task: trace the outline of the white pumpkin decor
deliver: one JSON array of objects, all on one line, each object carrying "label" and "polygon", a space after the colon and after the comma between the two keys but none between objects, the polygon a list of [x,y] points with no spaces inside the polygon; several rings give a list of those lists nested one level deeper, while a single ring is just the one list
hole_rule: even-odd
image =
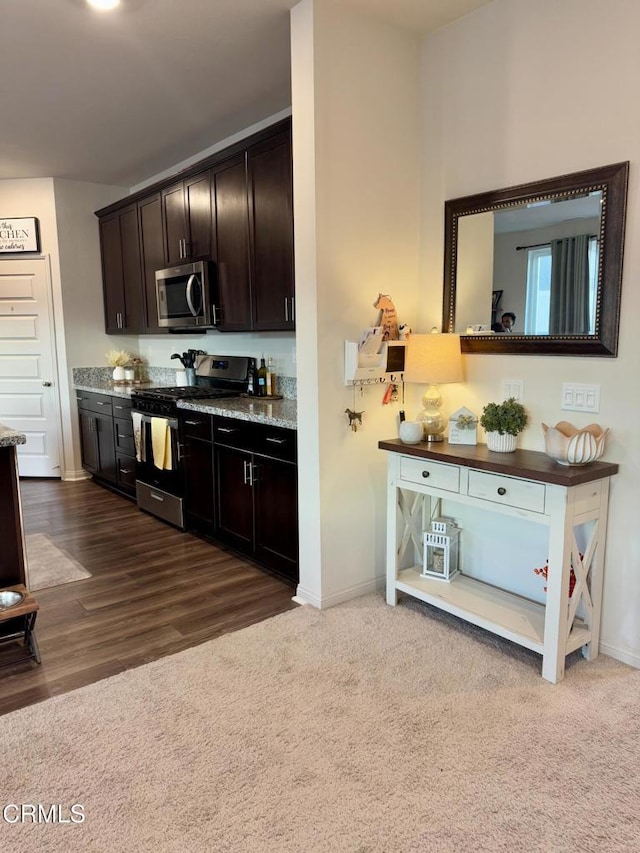
[{"label": "white pumpkin decor", "polygon": [[597,424],[592,424],[580,429],[565,421],[561,421],[553,427],[542,424],[545,443],[545,452],[561,465],[570,466],[585,465],[600,458],[604,454],[606,437],[609,432],[608,428],[603,429]]}]

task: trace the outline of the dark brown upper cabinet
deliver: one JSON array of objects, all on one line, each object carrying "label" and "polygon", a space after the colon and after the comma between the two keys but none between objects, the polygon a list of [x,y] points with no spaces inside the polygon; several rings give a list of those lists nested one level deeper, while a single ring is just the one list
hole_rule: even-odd
[{"label": "dark brown upper cabinet", "polygon": [[288,130],[248,149],[247,157],[250,223],[252,283],[252,327],[256,330],[295,329],[293,219],[291,137]]},{"label": "dark brown upper cabinet", "polygon": [[114,333],[167,333],[158,327],[155,276],[157,270],[191,261],[212,259],[215,263],[214,324],[219,331],[278,331],[295,329],[291,130],[291,120],[285,120],[217,153],[166,182],[159,183],[98,211],[102,257],[107,332]]},{"label": "dark brown upper cabinet", "polygon": [[242,153],[213,168],[211,182],[214,216],[214,256],[216,263],[217,293],[214,301],[218,321],[216,327],[221,331],[244,331],[251,328],[251,278],[246,156]]},{"label": "dark brown upper cabinet", "polygon": [[142,285],[138,225],[137,205],[133,204],[100,220],[99,230],[102,262],[103,286],[105,317],[105,329],[106,333],[137,334],[145,329],[145,305]]},{"label": "dark brown upper cabinet", "polygon": [[212,205],[214,212],[214,257],[216,261],[218,289],[216,303],[219,320],[217,327],[220,331],[269,330],[295,329],[291,139],[288,129],[249,147],[245,151],[212,169]]},{"label": "dark brown upper cabinet", "polygon": [[171,185],[162,191],[162,203],[165,227],[165,254],[166,266],[175,266],[188,261],[211,258],[211,241],[212,223],[210,177],[209,168],[202,172]]},{"label": "dark brown upper cabinet", "polygon": [[156,294],[155,271],[165,267],[164,240],[164,235],[162,215],[162,201],[160,193],[156,193],[151,196],[138,202],[138,210],[140,234],[140,245],[143,283],[145,299],[145,324],[147,333],[167,333],[168,329],[159,327]]}]

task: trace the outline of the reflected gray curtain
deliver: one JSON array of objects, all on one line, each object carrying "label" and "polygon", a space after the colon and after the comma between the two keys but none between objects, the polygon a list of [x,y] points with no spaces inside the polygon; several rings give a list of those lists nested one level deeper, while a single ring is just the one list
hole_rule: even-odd
[{"label": "reflected gray curtain", "polygon": [[549,333],[553,335],[586,334],[589,329],[589,270],[588,265],[589,235],[581,235],[551,241],[552,262],[551,271],[550,314]]}]

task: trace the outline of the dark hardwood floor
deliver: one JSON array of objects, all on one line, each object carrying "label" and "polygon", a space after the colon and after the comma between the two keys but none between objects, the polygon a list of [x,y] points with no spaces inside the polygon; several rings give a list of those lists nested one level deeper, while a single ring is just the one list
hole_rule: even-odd
[{"label": "dark hardwood floor", "polygon": [[[138,510],[134,504],[89,481],[67,483],[56,480],[21,480],[25,533],[43,533],[93,574],[90,578],[34,592],[40,606],[35,629],[42,659],[41,665],[26,661],[0,669],[0,714],[40,701],[184,649],[296,607],[293,587],[266,573],[250,563],[191,534],[181,532]],[[0,653],[0,664],[16,651],[7,644]]]}]

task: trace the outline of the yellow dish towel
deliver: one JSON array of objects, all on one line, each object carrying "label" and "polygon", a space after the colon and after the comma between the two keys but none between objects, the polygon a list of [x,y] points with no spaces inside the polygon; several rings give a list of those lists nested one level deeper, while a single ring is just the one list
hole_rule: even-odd
[{"label": "yellow dish towel", "polygon": [[151,431],[153,458],[154,465],[158,468],[170,470],[172,466],[171,437],[169,422],[163,418],[151,418]]}]

